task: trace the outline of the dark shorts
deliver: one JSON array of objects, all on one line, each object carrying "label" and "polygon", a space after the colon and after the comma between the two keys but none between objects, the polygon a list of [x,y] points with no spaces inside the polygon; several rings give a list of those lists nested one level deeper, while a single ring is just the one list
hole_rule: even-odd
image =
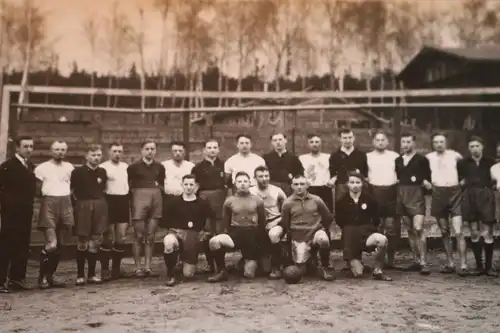
[{"label": "dark shorts", "polygon": [[75,222],[74,235],[80,237],[88,237],[92,235],[102,235],[107,230],[108,222],[108,212],[106,198],[101,199],[83,200],[77,200],[75,203]]},{"label": "dark shorts", "polygon": [[308,192],[312,194],[320,197],[324,202],[330,211],[331,212],[333,213],[333,193],[331,188],[327,186],[311,186],[308,188]]},{"label": "dark shorts", "polygon": [[207,200],[211,208],[216,216],[215,226],[216,234],[220,234],[223,230],[222,221],[222,210],[226,197],[226,189],[220,189],[218,190],[203,190],[198,193],[199,197]]},{"label": "dark shorts", "polygon": [[461,209],[462,199],[462,191],[461,187],[457,185],[458,186],[444,187],[440,187],[436,186],[432,188],[431,205],[431,216],[438,218],[446,218],[458,216],[462,215]]},{"label": "dark shorts", "polygon": [[180,257],[183,262],[192,265],[196,265],[198,260],[198,255],[200,247],[200,232],[195,230],[177,229],[169,229],[168,234],[174,235],[177,239],[179,243],[180,251]]},{"label": "dark shorts", "polygon": [[161,190],[158,188],[141,188],[137,189],[132,189],[131,207],[132,219],[137,220],[144,221],[150,219],[161,219],[163,212],[163,198]]},{"label": "dark shorts", "polygon": [[396,216],[397,189],[397,185],[387,186],[383,186],[369,185],[369,191],[373,196],[379,206],[379,213],[382,218],[392,217]]},{"label": "dark shorts", "polygon": [[398,185],[397,188],[397,196],[396,213],[400,216],[404,216],[413,217],[417,215],[425,215],[425,198],[423,189],[421,186],[409,185]]},{"label": "dark shorts", "polygon": [[44,196],[41,200],[38,222],[37,227],[42,230],[47,229],[56,229],[63,226],[67,228],[71,227],[75,224],[74,213],[71,198],[70,196]]},{"label": "dark shorts", "polygon": [[130,195],[106,195],[106,200],[108,208],[108,220],[109,224],[128,223],[130,220]]},{"label": "dark shorts", "polygon": [[240,251],[242,255],[243,259],[250,260],[258,260],[261,255],[262,251],[262,245],[265,239],[263,236],[263,232],[258,228],[251,227],[247,228],[241,227],[231,227],[227,234],[233,241],[236,249]]},{"label": "dark shorts", "polygon": [[463,215],[465,221],[472,222],[491,222],[495,221],[495,195],[493,190],[489,188],[467,188],[463,193],[462,211]]},{"label": "dark shorts", "polygon": [[344,260],[349,261],[355,259],[362,260],[362,252],[370,252],[375,249],[368,248],[366,244],[367,240],[372,234],[376,232],[376,228],[372,225],[361,225],[359,226],[347,226],[343,228],[342,232],[343,252],[343,256]]}]

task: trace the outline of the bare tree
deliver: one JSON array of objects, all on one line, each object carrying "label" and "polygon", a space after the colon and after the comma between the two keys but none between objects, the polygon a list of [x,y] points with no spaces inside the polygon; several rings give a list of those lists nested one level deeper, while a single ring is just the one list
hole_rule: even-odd
[{"label": "bare tree", "polygon": [[145,31],[144,12],[144,8],[139,4],[137,8],[139,19],[138,29],[131,29],[131,40],[136,52],[139,71],[140,86],[141,94],[141,112],[146,108],[145,101],[146,101],[144,93],[145,89],[146,77],[145,50],[146,44],[147,43]]},{"label": "bare tree", "polygon": [[[95,61],[98,56],[99,48],[99,36],[100,24],[97,17],[94,15],[90,15],[84,22],[82,26],[83,34],[90,48],[91,56],[90,71],[91,69],[91,78],[90,87],[93,88],[95,87]],[[90,94],[90,106],[93,107],[94,105],[94,94]]]},{"label": "bare tree", "polygon": [[[166,76],[167,78],[166,68],[165,68],[168,63],[168,51],[170,38],[169,33],[168,26],[170,14],[174,8],[174,0],[155,0],[154,5],[160,11],[162,25],[161,32],[160,53],[159,58],[158,71],[160,78],[158,81],[157,89],[160,90],[164,89],[166,85]],[[156,107],[164,107],[164,97],[159,97],[156,101]]]},{"label": "bare tree", "polygon": [[[125,14],[121,12],[117,0],[113,4],[110,17],[105,21],[104,28],[104,39],[102,40],[104,52],[110,65],[108,72],[108,88],[113,88],[113,77],[118,77],[123,73],[127,61],[133,49],[132,38],[132,28],[128,18]],[[111,106],[111,96],[107,96],[107,107]],[[114,106],[116,106],[118,102],[118,96],[115,96],[114,101]],[[119,80],[117,80],[115,88],[119,88]]]},{"label": "bare tree", "polygon": [[469,48],[478,46],[487,43],[494,37],[498,22],[498,10],[500,9],[496,3],[488,0],[464,0],[459,2],[457,6],[450,10],[450,26],[455,39],[459,42],[461,46]]}]

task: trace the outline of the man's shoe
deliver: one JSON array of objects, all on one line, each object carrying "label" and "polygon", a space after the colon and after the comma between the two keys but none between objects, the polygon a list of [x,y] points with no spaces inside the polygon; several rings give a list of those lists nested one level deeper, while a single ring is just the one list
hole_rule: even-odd
[{"label": "man's shoe", "polygon": [[421,266],[420,269],[420,274],[426,276],[430,275],[430,273],[431,273],[429,268],[427,264],[423,265],[419,265]]},{"label": "man's shoe", "polygon": [[0,285],[0,294],[6,294],[10,293],[10,291],[8,287],[4,284]]},{"label": "man's shoe", "polygon": [[87,279],[87,283],[90,284],[100,284],[102,283],[102,279],[98,276],[92,276]]},{"label": "man's shoe", "polygon": [[172,287],[176,285],[177,283],[177,279],[176,281],[175,277],[169,277],[166,282],[165,285],[169,287]]},{"label": "man's shoe", "polygon": [[50,288],[50,285],[46,277],[40,277],[38,281],[38,285],[39,289],[45,290],[46,289]]},{"label": "man's shoe", "polygon": [[221,271],[214,275],[209,277],[208,280],[208,282],[215,283],[225,281],[229,280],[228,279],[228,274],[226,270],[221,270]]},{"label": "man's shoe", "polygon": [[9,282],[8,287],[13,290],[20,291],[25,291],[33,289],[33,285],[29,282],[27,280],[23,279],[24,280],[10,281]]},{"label": "man's shoe", "polygon": [[281,271],[282,270],[274,268],[276,269],[272,269],[271,273],[269,275],[269,279],[274,280],[276,280],[281,279],[282,275]]},{"label": "man's shoe", "polygon": [[47,281],[50,287],[53,288],[64,288],[66,285],[66,283],[54,276],[49,276],[51,277],[47,277]]},{"label": "man's shoe", "polygon": [[334,276],[328,271],[328,269],[321,267],[320,266],[317,270],[317,273],[320,278],[326,281],[330,281],[334,280]]}]

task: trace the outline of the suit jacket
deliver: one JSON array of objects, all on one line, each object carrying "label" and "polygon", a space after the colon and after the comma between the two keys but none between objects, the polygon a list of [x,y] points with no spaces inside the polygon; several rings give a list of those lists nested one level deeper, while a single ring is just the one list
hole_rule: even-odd
[{"label": "suit jacket", "polygon": [[34,200],[36,193],[36,178],[34,174],[34,166],[32,162],[27,161],[27,167],[16,157],[14,156],[0,165],[0,204],[2,209],[2,213],[28,209],[32,209]]}]

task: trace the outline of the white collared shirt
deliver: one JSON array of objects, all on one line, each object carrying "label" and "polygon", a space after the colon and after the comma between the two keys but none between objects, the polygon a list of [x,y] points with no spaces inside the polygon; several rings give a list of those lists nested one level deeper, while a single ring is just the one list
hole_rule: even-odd
[{"label": "white collared shirt", "polygon": [[426,155],[426,156],[429,161],[431,172],[431,176],[432,184],[439,187],[448,187],[455,186],[459,185],[459,180],[457,166],[458,161],[462,158],[461,154],[453,150],[446,149],[443,154],[439,154],[436,152],[432,152]]},{"label": "white collared shirt", "polygon": [[173,195],[179,195],[183,193],[182,182],[182,178],[186,175],[190,174],[194,166],[194,163],[184,160],[178,165],[172,158],[163,162],[162,163],[165,169],[165,173],[166,175],[164,183],[164,190],[166,194]]},{"label": "white collared shirt", "polygon": [[238,172],[246,172],[250,177],[250,185],[255,187],[256,183],[254,176],[255,169],[260,166],[265,166],[266,164],[265,160],[260,156],[254,153],[250,153],[245,156],[239,153],[238,153],[231,156],[225,163],[224,168],[224,172],[231,175],[233,184],[235,181],[235,177]]},{"label": "white collared shirt", "polygon": [[490,170],[491,175],[494,181],[498,183],[499,181],[500,183],[500,162],[493,165]]},{"label": "white collared shirt", "polygon": [[63,161],[59,164],[54,163],[51,159],[37,166],[34,171],[35,175],[42,183],[41,191],[43,196],[69,196],[71,193],[70,184],[71,178],[71,174],[74,169],[73,165],[71,163]]},{"label": "white collared shirt", "polygon": [[26,159],[25,159],[17,153],[16,152],[15,157],[26,167],[28,167]]},{"label": "white collared shirt", "polygon": [[278,205],[278,203],[281,197],[282,203],[287,197],[283,190],[275,185],[269,184],[266,189],[262,190],[257,186],[251,187],[249,191],[252,194],[258,196],[263,200],[266,213],[266,220],[269,221],[277,219],[277,217],[281,215],[280,208]]},{"label": "white collared shirt", "polygon": [[111,195],[126,195],[129,193],[128,174],[127,170],[128,164],[124,162],[113,163],[111,160],[103,162],[100,166],[106,170],[107,175],[106,194]]},{"label": "white collared shirt", "polygon": [[330,179],[329,161],[330,155],[325,153],[320,153],[316,155],[310,154],[304,154],[299,156],[299,159],[304,169],[304,174],[310,186],[326,186],[326,185]]},{"label": "white collared shirt", "polygon": [[397,183],[397,176],[395,166],[395,161],[399,155],[395,152],[391,150],[387,150],[380,152],[374,150],[374,151],[367,153],[368,175],[368,180],[370,184],[377,186],[389,186],[393,185]]}]

